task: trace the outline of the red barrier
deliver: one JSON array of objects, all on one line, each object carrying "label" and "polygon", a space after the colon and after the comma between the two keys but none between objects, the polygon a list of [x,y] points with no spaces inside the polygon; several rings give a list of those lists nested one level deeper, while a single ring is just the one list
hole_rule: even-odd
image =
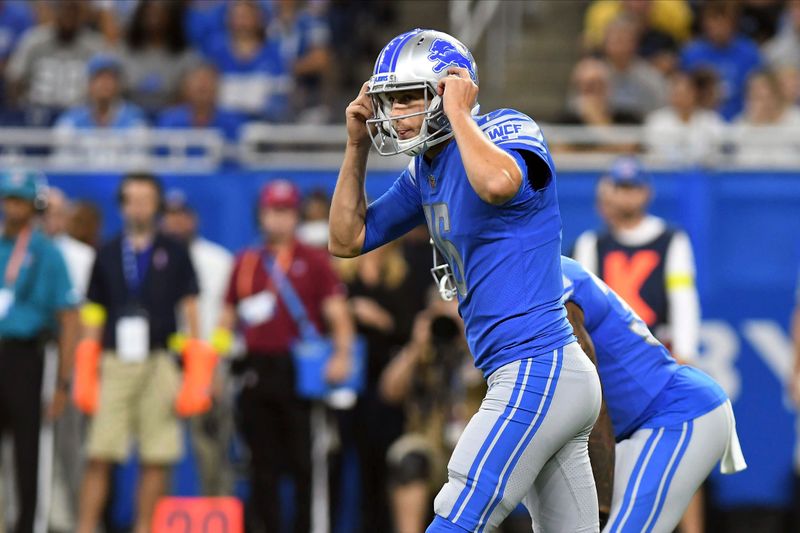
[{"label": "red barrier", "polygon": [[238,499],[231,497],[207,498],[181,498],[169,497],[160,499],[155,512],[152,529],[152,533],[242,533],[244,529],[243,524],[243,505]]}]

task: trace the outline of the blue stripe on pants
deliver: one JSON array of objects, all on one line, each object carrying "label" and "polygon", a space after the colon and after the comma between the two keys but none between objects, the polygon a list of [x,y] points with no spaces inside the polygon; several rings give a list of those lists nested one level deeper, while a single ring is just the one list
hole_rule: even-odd
[{"label": "blue stripe on pants", "polygon": [[475,476],[483,458],[491,446],[503,423],[509,416],[512,411],[520,393],[527,371],[529,363],[527,359],[520,362],[517,377],[513,391],[507,406],[503,413],[494,424],[486,439],[482,445],[469,471],[466,483],[451,511],[447,518],[452,521],[464,502],[465,499],[470,492],[475,481]]},{"label": "blue stripe on pants", "polygon": [[661,436],[660,430],[653,430],[645,445],[640,453],[637,461],[631,474],[628,479],[628,482],[621,507],[615,523],[611,524],[610,533],[618,533],[620,526],[624,519],[632,503],[631,501],[636,484],[642,474],[642,469],[646,462],[648,462],[652,456],[652,447]]},{"label": "blue stripe on pants", "polygon": [[544,390],[544,405],[540,413],[535,419],[533,427],[529,428],[527,435],[523,438],[523,442],[519,443],[515,454],[509,461],[505,468],[508,470],[502,476],[501,486],[497,489],[496,494],[488,509],[484,510],[479,519],[479,533],[483,532],[492,513],[502,500],[506,486],[518,462],[545,419],[549,410],[555,391],[563,361],[563,348],[557,349],[555,367],[551,378],[549,378]]},{"label": "blue stripe on pants", "polygon": [[686,429],[684,432],[683,442],[679,444],[680,448],[675,459],[668,472],[663,486],[659,487],[660,495],[658,495],[658,502],[653,514],[649,519],[650,525],[645,524],[647,533],[651,532],[657,522],[665,501],[672,480],[691,440],[694,421],[691,420],[686,423]]},{"label": "blue stripe on pants", "polygon": [[544,417],[546,401],[555,389],[555,378],[560,367],[560,350],[554,350],[549,357],[525,360],[528,365],[528,372],[521,388],[522,397],[518,407],[509,413],[505,426],[497,437],[495,446],[488,451],[478,471],[474,474],[473,487],[463,504],[454,510],[452,521],[470,530],[476,529],[485,510],[490,506],[497,495],[497,490],[503,483],[505,475],[513,470],[507,467],[516,454],[519,446],[532,431],[539,419]]},{"label": "blue stripe on pants", "polygon": [[[614,530],[624,533],[641,533],[651,530],[657,520],[672,479],[688,446],[691,435],[691,421],[675,427],[654,429],[652,434],[661,436],[654,445],[651,456],[638,476],[630,475],[626,492],[626,501],[621,508]],[[644,449],[640,457],[645,455]]]}]

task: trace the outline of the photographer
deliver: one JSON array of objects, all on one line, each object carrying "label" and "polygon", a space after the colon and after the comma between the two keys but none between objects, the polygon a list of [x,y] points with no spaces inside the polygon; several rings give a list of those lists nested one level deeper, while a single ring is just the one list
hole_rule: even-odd
[{"label": "photographer", "polygon": [[485,391],[485,383],[479,371],[474,368],[463,332],[463,325],[458,315],[456,302],[446,302],[439,299],[438,294],[432,293],[428,307],[416,316],[411,340],[388,366],[381,377],[380,392],[387,403],[404,404],[407,423],[405,433],[391,447],[388,452],[390,496],[396,530],[405,533],[424,531],[432,509],[431,503],[433,495],[447,475],[446,461],[471,415],[476,412]]}]

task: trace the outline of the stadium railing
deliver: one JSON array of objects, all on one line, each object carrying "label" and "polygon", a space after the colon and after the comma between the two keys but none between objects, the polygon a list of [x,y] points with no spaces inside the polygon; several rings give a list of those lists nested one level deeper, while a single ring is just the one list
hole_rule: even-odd
[{"label": "stadium railing", "polygon": [[[230,166],[246,169],[338,169],[346,139],[345,125],[278,125],[254,123],[244,126],[238,143],[227,143],[218,131],[197,129],[179,130],[140,129],[125,131],[109,131],[0,128],[0,166],[30,166],[48,170],[88,172],[126,171],[146,168],[171,173],[196,173],[211,172]],[[621,153],[638,153],[650,168],[687,168],[800,170],[800,128],[728,126],[713,139],[702,139],[703,147],[698,147],[699,142],[662,135],[648,138],[644,128],[637,126],[592,127],[542,124],[542,129],[559,168],[567,170],[602,169]],[[389,170],[401,169],[408,164],[408,158],[402,155],[388,158],[370,157],[370,168]]]}]

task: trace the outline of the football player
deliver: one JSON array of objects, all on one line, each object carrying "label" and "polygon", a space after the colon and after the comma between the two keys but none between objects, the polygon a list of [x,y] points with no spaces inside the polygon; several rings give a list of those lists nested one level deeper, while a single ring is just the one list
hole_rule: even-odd
[{"label": "football player", "polygon": [[679,364],[650,332],[643,320],[614,292],[602,281],[571,258],[562,257],[566,307],[573,329],[584,347],[593,345],[601,379],[605,403],[610,415],[617,444],[615,450],[615,470],[610,515],[603,532],[668,533],[674,530],[695,492],[720,460],[722,473],[733,473],[747,468],[739,445],[731,403],[725,393],[713,379],[694,367]]},{"label": "football player", "polygon": [[[393,38],[378,56],[372,76],[346,110],[348,140],[331,207],[329,249],[335,255],[348,257],[368,252],[426,222],[436,246],[452,268],[452,275],[440,278],[440,286],[451,298],[457,296],[468,342],[476,364],[488,380],[489,389],[478,413],[470,421],[449,460],[448,480],[434,501],[435,517],[427,531],[490,532],[525,498],[537,500],[535,521],[543,532],[598,532],[598,504],[586,443],[600,410],[601,394],[597,371],[576,342],[561,299],[563,291],[560,262],[561,222],[556,193],[556,171],[542,132],[531,118],[509,108],[478,115],[478,71],[469,49],[453,37],[437,31],[416,29]],[[414,158],[386,193],[367,206],[364,183],[371,144],[381,155],[408,154]]]}]

